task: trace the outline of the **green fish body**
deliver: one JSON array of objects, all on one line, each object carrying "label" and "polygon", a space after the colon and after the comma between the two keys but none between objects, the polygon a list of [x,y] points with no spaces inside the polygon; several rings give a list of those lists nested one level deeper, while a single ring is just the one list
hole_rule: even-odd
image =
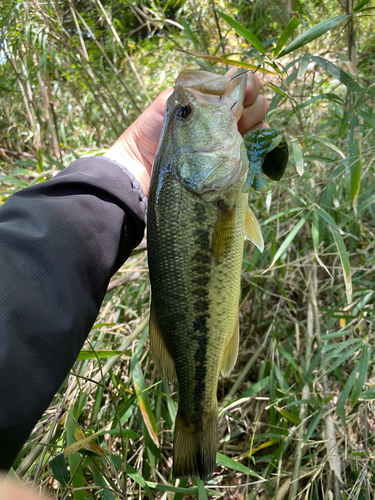
[{"label": "green fish body", "polygon": [[245,229],[257,223],[248,209],[248,194],[242,191],[247,174],[248,166],[241,155],[242,138],[237,129],[237,122],[241,114],[246,82],[244,75],[231,79],[204,72],[193,71],[180,74],[174,91],[167,102],[162,135],[153,170],[149,196],[147,229],[148,255],[152,297],[150,327],[150,344],[153,357],[160,373],[168,381],[178,380],[179,405],[175,424],[173,473],[175,477],[199,476],[205,481],[215,469],[217,442],[217,387],[220,374],[227,376],[236,362],[239,340],[238,311],[240,292],[240,281]]}]

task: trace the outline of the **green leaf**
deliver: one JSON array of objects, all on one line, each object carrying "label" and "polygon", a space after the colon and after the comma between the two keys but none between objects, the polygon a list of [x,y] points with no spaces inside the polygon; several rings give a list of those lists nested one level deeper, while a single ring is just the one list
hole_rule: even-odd
[{"label": "green leaf", "polygon": [[351,304],[352,300],[352,291],[351,270],[349,258],[345,245],[343,238],[338,227],[330,215],[321,208],[315,208],[316,212],[327,222],[334,238],[339,255],[342,266],[348,304]]},{"label": "green leaf", "polygon": [[358,125],[358,121],[354,115],[351,125],[349,146],[350,152],[351,174],[351,199],[355,215],[357,216],[357,212],[358,198],[360,187],[361,181],[362,167],[360,147],[360,143],[359,134],[355,132]]},{"label": "green leaf", "polygon": [[143,420],[150,436],[155,445],[159,448],[159,443],[157,435],[157,430],[155,418],[153,413],[151,407],[149,399],[147,392],[147,388],[141,368],[138,360],[134,359],[133,376],[133,382],[139,405]]},{"label": "green leaf", "polygon": [[49,461],[49,465],[51,468],[55,478],[64,486],[68,484],[69,479],[67,467],[65,458],[63,452],[59,453],[59,454]]},{"label": "green leaf", "polygon": [[198,493],[200,500],[208,500],[208,498],[207,493],[205,489],[204,483],[198,476],[196,479],[198,491]]},{"label": "green leaf", "polygon": [[344,425],[346,426],[345,404],[347,399],[354,384],[356,376],[357,370],[357,364],[353,369],[350,375],[347,380],[338,400],[336,408],[336,412],[340,417]]},{"label": "green leaf", "polygon": [[299,79],[303,79],[306,73],[308,66],[311,57],[309,53],[305,53],[302,58],[300,64],[298,72],[298,77]]},{"label": "green leaf", "polygon": [[311,213],[311,211],[306,211],[305,213],[299,221],[295,226],[290,232],[276,253],[269,268],[265,270],[262,274],[263,274],[273,267],[273,266],[278,259],[284,252],[289,246],[293,240],[305,223],[309,217]]},{"label": "green leaf", "polygon": [[301,419],[297,416],[289,412],[276,407],[276,410],[283,416],[288,420],[298,425],[301,423]]},{"label": "green leaf", "polygon": [[375,119],[373,116],[366,112],[362,110],[358,110],[358,115],[362,117],[365,122],[367,122],[375,131]]},{"label": "green leaf", "polygon": [[327,146],[336,152],[343,158],[345,159],[345,154],[334,144],[328,140],[324,138],[320,138],[315,136],[313,137],[311,137],[311,139],[319,142],[326,145]]},{"label": "green leaf", "polygon": [[326,99],[337,103],[341,105],[342,105],[342,99],[338,96],[336,94],[330,93],[325,93],[315,96],[314,96],[310,99],[296,106],[293,110],[293,112],[294,112],[305,107],[310,105],[311,104],[316,101],[320,101]]},{"label": "green leaf", "polygon": [[267,377],[261,380],[254,384],[248,389],[243,392],[239,397],[239,399],[246,397],[250,397],[256,394],[261,391],[265,388],[269,386],[270,378],[268,375]]},{"label": "green leaf", "polygon": [[193,34],[189,26],[185,20],[181,17],[180,18],[180,22],[181,24],[184,28],[188,36],[192,42],[197,52],[199,52],[200,49],[199,44],[197,40]]},{"label": "green leaf", "polygon": [[268,83],[267,86],[277,92],[285,97],[288,95],[278,87],[276,85]]},{"label": "green leaf", "polygon": [[227,15],[222,12],[218,10],[218,12],[223,19],[227,21],[230,26],[235,29],[235,31],[243,37],[257,49],[260,53],[266,54],[266,50],[262,43],[258,40],[256,36],[254,35],[248,30],[236,21]]},{"label": "green leaf", "polygon": [[362,92],[363,89],[353,79],[350,75],[329,61],[321,57],[315,56],[311,56],[312,60],[319,66],[328,72],[332,76],[343,84],[348,88],[354,92]]},{"label": "green leaf", "polygon": [[238,462],[227,456],[220,453],[217,453],[216,460],[217,464],[218,464],[228,469],[237,471],[247,475],[251,475],[260,479],[263,479],[259,475],[244,465]]},{"label": "green leaf", "polygon": [[[73,488],[83,488],[85,484],[84,483],[83,467],[81,461],[81,455],[77,452],[68,457],[71,478],[73,477],[71,484]],[[68,446],[72,444],[77,441],[76,434],[77,428],[79,428],[77,423],[73,416],[74,409],[77,405],[78,402],[76,402],[69,412],[67,419],[67,429],[66,433],[67,437],[67,444]],[[86,496],[84,490],[75,490],[73,493],[75,500],[86,500]]]},{"label": "green leaf", "polygon": [[350,400],[350,405],[353,407],[356,403],[360,396],[361,396],[362,390],[366,382],[367,375],[370,358],[370,350],[367,345],[364,345],[360,358],[357,364],[357,371],[355,380]]},{"label": "green leaf", "polygon": [[289,22],[282,33],[276,46],[273,53],[273,57],[276,57],[279,53],[287,41],[293,33],[300,23],[300,19],[297,17],[293,16],[290,20]]},{"label": "green leaf", "polygon": [[316,414],[311,423],[303,439],[304,444],[305,443],[309,440],[318,424],[320,422],[322,413],[323,413],[323,408],[321,408]]},{"label": "green leaf", "polygon": [[296,372],[296,373],[301,374],[300,368],[296,362],[293,358],[291,354],[279,345],[278,344],[277,348],[281,355],[292,365]]},{"label": "green leaf", "polygon": [[371,0],[360,0],[357,5],[353,8],[353,12],[357,12],[361,10],[364,6],[368,4]]},{"label": "green leaf", "polygon": [[25,182],[19,179],[9,176],[1,174],[0,175],[0,183],[2,182],[18,186],[24,188],[24,187],[28,187],[28,184]]},{"label": "green leaf", "polygon": [[279,54],[278,53],[278,58],[283,56],[309,43],[322,35],[344,21],[350,17],[349,15],[339,15],[323,21],[316,25],[312,27],[305,32],[300,35]]},{"label": "green leaf", "polygon": [[122,351],[116,350],[98,350],[94,352],[93,350],[81,350],[77,358],[77,361],[93,359],[99,358],[103,358],[115,356],[123,354]]},{"label": "green leaf", "polygon": [[299,175],[302,176],[304,172],[304,165],[302,149],[301,145],[298,139],[299,138],[293,138],[291,142],[292,142],[292,147],[294,160],[296,167],[296,169]]}]

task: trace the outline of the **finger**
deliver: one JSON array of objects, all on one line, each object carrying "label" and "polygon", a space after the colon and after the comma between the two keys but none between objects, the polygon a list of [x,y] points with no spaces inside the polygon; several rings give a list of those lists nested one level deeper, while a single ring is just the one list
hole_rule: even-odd
[{"label": "finger", "polygon": [[241,135],[243,136],[245,135],[252,130],[259,129],[267,129],[271,127],[265,122],[263,121],[256,124],[252,127],[242,132]]},{"label": "finger", "polygon": [[238,67],[236,66],[232,66],[227,72],[225,75],[226,76],[229,78],[232,78],[238,69]]},{"label": "finger", "polygon": [[269,104],[266,98],[262,96],[258,96],[253,104],[247,107],[245,107],[242,115],[238,123],[238,128],[241,133],[245,130],[251,129],[256,124],[265,120],[269,108]]},{"label": "finger", "polygon": [[248,73],[247,79],[246,90],[244,100],[244,107],[246,107],[253,104],[256,100],[258,96],[260,88],[261,88],[261,83],[258,77],[254,74]]}]

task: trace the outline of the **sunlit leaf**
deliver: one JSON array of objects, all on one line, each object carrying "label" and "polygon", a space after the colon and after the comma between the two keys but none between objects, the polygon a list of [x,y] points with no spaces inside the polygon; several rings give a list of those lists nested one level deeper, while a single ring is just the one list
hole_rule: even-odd
[{"label": "sunlit leaf", "polygon": [[228,22],[235,30],[238,34],[242,36],[250,43],[259,51],[264,54],[266,53],[266,50],[262,43],[259,41],[257,37],[239,23],[224,13],[220,11],[218,11],[222,18]]},{"label": "sunlit leaf", "polygon": [[122,351],[116,350],[98,350],[94,352],[93,350],[81,350],[77,358],[77,361],[84,360],[94,359],[99,358],[103,358],[115,356],[123,354]]},{"label": "sunlit leaf", "polygon": [[136,359],[134,362],[133,375],[133,380],[134,386],[138,401],[140,409],[145,425],[152,440],[156,446],[159,446],[159,441],[157,435],[157,431],[155,419],[150,403],[149,398],[147,392],[147,388],[141,368],[138,361]]},{"label": "sunlit leaf", "polygon": [[293,156],[296,167],[296,169],[299,175],[302,176],[304,172],[304,166],[302,148],[298,138],[293,138],[291,142],[292,142],[292,144]]},{"label": "sunlit leaf", "polygon": [[342,150],[335,145],[335,144],[328,140],[324,138],[314,136],[310,138],[313,139],[311,140],[317,141],[327,146],[331,149],[338,153],[341,157],[345,159],[345,155]]},{"label": "sunlit leaf", "polygon": [[349,15],[340,15],[325,20],[314,26],[303,33],[299,36],[284,49],[277,57],[282,57],[287,54],[305,45],[318,38],[328,31],[332,29],[342,22],[350,17]]},{"label": "sunlit leaf", "polygon": [[300,23],[300,19],[297,17],[293,16],[290,20],[289,22],[282,33],[276,46],[273,53],[273,57],[276,57],[282,49],[285,44],[293,33]]},{"label": "sunlit leaf", "polygon": [[273,267],[273,266],[278,259],[286,250],[305,223],[309,217],[311,213],[311,211],[306,211],[306,212],[299,221],[290,232],[276,253],[269,268],[265,270],[262,274],[263,274]]}]

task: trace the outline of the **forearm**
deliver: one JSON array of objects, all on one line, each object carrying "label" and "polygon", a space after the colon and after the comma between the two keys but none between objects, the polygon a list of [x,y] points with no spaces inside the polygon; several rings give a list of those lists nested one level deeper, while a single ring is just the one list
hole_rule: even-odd
[{"label": "forearm", "polygon": [[9,468],[24,442],[70,370],[96,318],[110,279],[143,237],[145,217],[145,204],[129,177],[117,166],[105,159],[82,159],[74,163],[51,180],[21,191],[12,196],[0,209],[0,385],[0,470]]}]

